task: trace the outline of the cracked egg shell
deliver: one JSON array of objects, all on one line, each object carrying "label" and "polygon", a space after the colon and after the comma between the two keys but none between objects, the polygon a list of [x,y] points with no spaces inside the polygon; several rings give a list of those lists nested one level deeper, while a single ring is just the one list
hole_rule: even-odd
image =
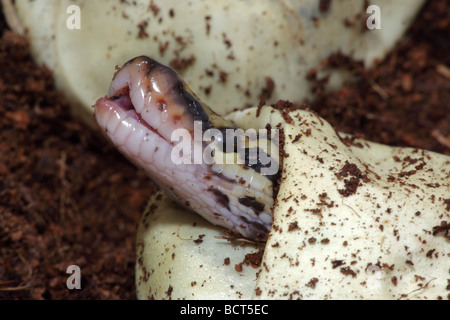
[{"label": "cracked egg shell", "polygon": [[297,111],[283,114],[270,107],[264,107],[257,118],[255,108],[231,114],[229,118],[243,128],[265,128],[268,122],[273,128],[282,127],[284,134],[284,160],[281,184],[274,211],[274,221],[264,251],[260,266],[256,268],[243,264],[246,255],[258,253],[262,248],[249,244],[238,246],[223,239],[223,230],[208,224],[197,215],[183,211],[161,196],[153,198],[139,226],[137,248],[136,281],[138,298],[173,299],[430,299],[447,299],[450,258],[450,242],[448,230],[450,219],[450,157],[419,149],[391,147],[358,139],[336,132],[326,121],[307,111]]}]

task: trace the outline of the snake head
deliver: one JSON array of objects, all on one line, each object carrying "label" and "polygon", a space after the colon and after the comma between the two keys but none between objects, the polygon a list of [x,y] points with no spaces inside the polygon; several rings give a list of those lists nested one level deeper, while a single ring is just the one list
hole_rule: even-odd
[{"label": "snake head", "polygon": [[231,232],[256,241],[265,241],[271,225],[274,200],[274,185],[278,171],[278,149],[274,139],[260,131],[245,132],[217,114],[198,98],[175,71],[148,57],[142,56],[129,61],[115,73],[107,96],[98,99],[94,107],[97,122],[111,142],[133,163],[146,171],[149,176],[178,203],[198,213],[212,223],[224,227]]}]

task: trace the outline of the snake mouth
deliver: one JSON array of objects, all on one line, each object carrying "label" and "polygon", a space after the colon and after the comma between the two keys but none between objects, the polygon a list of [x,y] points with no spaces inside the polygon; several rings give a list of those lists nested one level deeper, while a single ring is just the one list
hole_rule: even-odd
[{"label": "snake mouth", "polygon": [[137,112],[129,93],[129,87],[126,88],[124,88],[124,90],[120,92],[120,95],[115,94],[115,95],[110,97],[109,99],[126,112],[128,116],[134,119],[140,124],[144,126],[151,131],[158,132],[148,124],[143,118],[141,114]]},{"label": "snake mouth", "polygon": [[99,125],[110,139],[132,162],[142,167],[144,162],[149,163],[155,163],[154,152],[160,150],[169,153],[174,145],[171,139],[172,133],[177,129],[183,129],[193,133],[193,120],[182,103],[177,101],[180,82],[176,73],[148,57],[138,57],[128,62],[115,73],[107,96],[98,99],[94,107],[94,115]]},{"label": "snake mouth", "polygon": [[[94,114],[97,122],[112,143],[128,158],[138,166],[142,166],[139,160],[144,159],[144,153],[150,154],[157,149],[170,146],[170,141],[165,139],[159,132],[148,123],[136,109],[132,98],[127,94],[122,95],[117,95],[99,98],[94,106]],[[152,151],[145,152],[147,149],[151,149]],[[148,144],[144,144],[145,140]]]},{"label": "snake mouth", "polygon": [[[132,100],[129,94],[129,87],[119,92],[110,97],[105,97],[98,99],[94,107],[95,109],[95,114],[98,120],[101,116],[99,114],[106,111],[116,113],[116,117],[124,119],[126,118],[135,120],[139,124],[151,131],[157,133],[157,131],[148,124],[144,119],[141,114],[137,112]],[[125,111],[126,117],[118,116]],[[108,127],[106,125],[104,130],[108,131]]]}]

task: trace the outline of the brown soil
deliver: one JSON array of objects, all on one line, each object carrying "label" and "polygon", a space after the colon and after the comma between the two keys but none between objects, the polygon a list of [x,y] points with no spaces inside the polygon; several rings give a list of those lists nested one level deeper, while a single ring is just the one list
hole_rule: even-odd
[{"label": "brown soil", "polygon": [[[136,228],[143,206],[155,187],[141,171],[137,170],[81,123],[71,119],[68,105],[62,94],[54,90],[50,70],[36,66],[29,55],[27,43],[7,30],[3,18],[0,17],[0,142],[0,299],[135,299],[134,274],[135,255],[134,250]],[[359,81],[331,94],[320,93],[320,98],[310,106],[339,130],[387,144],[423,148],[450,155],[450,3],[446,0],[431,0],[426,6],[415,23],[393,52],[374,70],[365,70],[357,64],[337,54],[328,60],[328,66],[349,68],[359,77]],[[67,290],[67,266],[77,264],[82,270],[82,290]],[[320,92],[320,82],[315,88]]]}]

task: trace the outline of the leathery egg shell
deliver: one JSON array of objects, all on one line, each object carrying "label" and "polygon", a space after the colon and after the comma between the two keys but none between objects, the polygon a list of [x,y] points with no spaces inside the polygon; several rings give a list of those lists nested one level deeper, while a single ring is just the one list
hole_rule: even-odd
[{"label": "leathery egg shell", "polygon": [[[336,132],[326,121],[307,111],[290,112],[289,117],[270,107],[264,107],[256,118],[256,108],[230,114],[230,118],[243,128],[264,128],[268,122],[275,128],[280,124],[284,132],[284,161],[280,188],[275,207],[273,224],[266,244],[252,244],[240,245],[224,239],[224,231],[205,222],[197,215],[187,212],[175,206],[162,195],[157,195],[151,200],[139,226],[137,248],[136,281],[138,297],[144,299],[345,299],[447,299],[450,259],[448,225],[450,218],[450,157],[419,149],[391,147],[362,140],[346,139],[346,135]],[[259,260],[257,266],[251,262],[256,256]]]},{"label": "leathery egg shell", "polygon": [[87,121],[92,122],[92,104],[107,92],[114,68],[133,57],[140,55],[147,55],[178,70],[194,91],[219,114],[226,114],[234,110],[256,105],[261,97],[266,98],[268,104],[282,99],[298,102],[313,98],[311,84],[305,77],[311,69],[318,68],[318,77],[330,76],[328,83],[331,88],[336,88],[348,77],[338,70],[328,71],[322,69],[319,64],[332,53],[341,52],[365,63],[367,67],[373,66],[376,60],[381,60],[404,32],[424,1],[420,0],[381,0],[376,3],[381,10],[380,29],[369,30],[365,24],[372,14],[364,1],[347,0],[327,2],[312,0],[262,0],[249,2],[232,0],[200,1],[152,0],[118,1],[114,0],[92,1],[82,0],[74,2],[69,0],[16,0],[15,5],[19,19],[27,31],[33,55],[37,61],[53,70],[57,86],[63,90],[72,102],[74,113]]}]

